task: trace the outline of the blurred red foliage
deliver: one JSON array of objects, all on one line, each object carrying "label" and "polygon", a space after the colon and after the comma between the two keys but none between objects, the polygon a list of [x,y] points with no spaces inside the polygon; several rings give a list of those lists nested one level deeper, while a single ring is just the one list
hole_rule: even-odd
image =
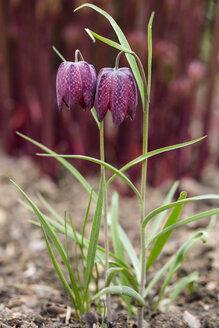
[{"label": "blurred red foliage", "polygon": [[[76,48],[80,49],[85,59],[96,67],[97,73],[101,67],[113,67],[117,51],[99,42],[93,43],[84,31],[87,26],[101,35],[117,40],[107,20],[87,7],[73,14],[73,9],[86,1],[52,0],[7,0],[0,0],[0,111],[0,133],[3,148],[10,154],[17,155],[28,154],[33,155],[37,149],[16,135],[16,129],[60,153],[69,153],[88,154],[92,156],[99,156],[98,131],[90,113],[85,113],[81,110],[59,112],[56,104],[55,79],[60,60],[52,50],[54,44],[67,60],[72,60]],[[199,83],[205,79],[206,68],[199,60],[200,46],[206,22],[206,0],[197,0],[179,1],[173,0],[155,1],[115,0],[95,0],[91,2],[107,11],[113,16],[125,33],[132,47],[139,55],[146,69],[147,66],[147,39],[146,26],[151,12],[155,10],[155,19],[153,25],[153,68],[150,116],[149,146],[150,150],[191,139],[190,128],[195,109],[195,92]],[[115,164],[121,165],[141,154],[141,124],[142,116],[140,102],[135,121],[126,120],[119,129],[113,128],[110,117],[106,117],[106,159]],[[194,149],[187,148],[149,161],[149,183],[158,184],[170,176],[177,178],[188,172],[190,167],[198,168],[197,156],[194,156]],[[130,173],[132,178],[139,177],[139,168],[133,168]],[[85,162],[79,162],[83,172],[88,173],[88,168]],[[44,170],[49,171],[46,159],[43,163]],[[122,64],[127,65],[124,55]],[[50,165],[50,172],[54,173],[54,165],[52,171]]]}]

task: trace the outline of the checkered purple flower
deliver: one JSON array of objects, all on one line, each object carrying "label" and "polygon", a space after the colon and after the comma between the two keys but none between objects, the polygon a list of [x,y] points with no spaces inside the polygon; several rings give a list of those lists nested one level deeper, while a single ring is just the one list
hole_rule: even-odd
[{"label": "checkered purple flower", "polygon": [[71,109],[73,109],[75,105],[79,104],[83,109],[91,109],[94,104],[94,100],[96,85],[96,73],[95,68],[91,65],[84,61],[72,62],[68,61],[61,63],[58,70],[56,80],[56,87],[57,101],[59,109],[62,110],[64,101],[65,105]]},{"label": "checkered purple flower", "polygon": [[114,126],[117,127],[121,124],[126,116],[130,116],[131,119],[134,119],[136,111],[137,103],[137,89],[135,81],[132,73],[129,68],[122,68],[118,69],[110,68],[103,68],[99,73],[97,79],[97,84],[95,100],[95,108],[97,112],[98,120],[102,121],[107,112],[108,108],[112,113],[112,117]]}]

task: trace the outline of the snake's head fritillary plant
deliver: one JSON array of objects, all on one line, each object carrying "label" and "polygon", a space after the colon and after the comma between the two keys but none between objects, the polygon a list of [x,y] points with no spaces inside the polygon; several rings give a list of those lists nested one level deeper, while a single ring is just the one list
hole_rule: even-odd
[{"label": "snake's head fritillary plant", "polygon": [[122,123],[126,116],[130,116],[131,119],[134,119],[136,111],[137,103],[137,89],[135,81],[132,73],[129,68],[122,68],[118,69],[110,68],[103,68],[99,73],[97,79],[97,84],[95,100],[95,107],[97,112],[98,120],[101,122],[106,114],[108,109],[112,112],[112,117],[114,126],[117,127]]},{"label": "snake's head fritillary plant", "polygon": [[96,85],[96,72],[94,66],[89,64],[85,61],[81,61],[75,62],[65,61],[60,64],[57,74],[56,81],[56,87],[57,101],[59,109],[62,110],[63,102],[68,108],[72,109],[78,104],[84,109],[91,109],[94,104],[94,100]]}]

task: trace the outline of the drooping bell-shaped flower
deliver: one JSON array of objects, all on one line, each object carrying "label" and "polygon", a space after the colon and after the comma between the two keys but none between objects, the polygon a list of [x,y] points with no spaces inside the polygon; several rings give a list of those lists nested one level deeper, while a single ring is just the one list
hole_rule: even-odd
[{"label": "drooping bell-shaped flower", "polygon": [[130,116],[131,119],[134,119],[136,111],[137,103],[137,89],[135,81],[132,73],[130,69],[128,68],[112,69],[114,68],[103,68],[99,73],[97,79],[97,83],[95,99],[95,107],[97,112],[98,120],[102,121],[107,112],[108,108],[111,112],[114,126],[117,127],[121,124],[126,116]]},{"label": "drooping bell-shaped flower", "polygon": [[[94,66],[89,64],[83,60],[81,61],[76,60],[75,62],[66,61],[61,63],[58,70],[56,80],[56,87],[57,101],[59,109],[62,110],[64,101],[65,105],[71,109],[78,104],[84,109],[90,109],[94,106],[94,101],[96,85],[96,72]],[[78,54],[77,52],[76,58],[77,59]]]}]

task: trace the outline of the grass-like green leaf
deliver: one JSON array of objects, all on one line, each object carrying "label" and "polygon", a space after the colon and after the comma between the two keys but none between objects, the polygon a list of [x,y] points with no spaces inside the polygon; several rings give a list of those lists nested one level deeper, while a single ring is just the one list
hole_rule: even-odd
[{"label": "grass-like green leaf", "polygon": [[150,100],[150,96],[151,82],[151,77],[152,59],[152,25],[154,17],[154,13],[153,11],[149,20],[148,27],[148,82],[147,91],[148,97],[147,101],[149,104]]},{"label": "grass-like green leaf", "polygon": [[127,235],[121,226],[118,221],[118,194],[114,193],[112,198],[111,217],[111,221],[110,219],[109,223],[111,226],[112,236],[112,240],[115,252],[119,252],[118,253],[120,260],[124,263],[126,262],[125,257],[123,250],[125,249],[127,255],[131,261],[132,264],[134,268],[137,279],[139,282],[141,273],[140,268],[140,263],[138,259],[135,251],[130,241],[127,236]]},{"label": "grass-like green leaf", "polygon": [[47,210],[52,216],[53,217],[61,224],[64,224],[64,220],[63,219],[52,207],[40,193],[37,193],[38,197],[44,206]]},{"label": "grass-like green leaf", "polygon": [[[126,49],[131,50],[130,46],[124,34],[121,29],[113,18],[106,12],[100,8],[92,4],[86,3],[85,3],[75,9],[74,11],[76,11],[84,7],[89,7],[106,17],[112,26],[119,40],[121,45]],[[126,53],[126,55],[127,59],[135,77],[140,93],[142,102],[144,108],[145,101],[144,96],[144,89],[142,79],[139,70],[138,66],[135,59],[132,55]]]},{"label": "grass-like green leaf", "polygon": [[127,235],[121,226],[119,225],[118,227],[119,235],[127,254],[135,270],[135,273],[138,281],[140,281],[140,262],[137,257],[136,253]]},{"label": "grass-like green leaf", "polygon": [[[64,219],[62,223],[59,223],[48,217],[44,214],[43,213],[44,218],[53,228],[56,232],[63,234],[65,234]],[[105,249],[102,247],[98,245],[97,248],[95,259],[96,262],[100,262],[103,266],[105,262]],[[76,232],[79,245],[82,246],[82,243],[85,248],[88,248],[89,244],[89,240],[85,238],[83,240],[83,244],[82,241],[82,236],[80,233]],[[127,269],[131,270],[131,267],[126,263],[120,261],[114,254],[110,252],[109,254],[111,258],[115,260],[117,264],[127,268]],[[71,228],[67,223],[67,231],[68,237],[75,241],[75,238]],[[27,204],[21,200],[19,200],[19,201],[23,206],[29,210],[34,213],[33,209]],[[40,227],[40,223],[36,221],[32,220],[29,220],[31,223],[39,227]],[[47,208],[47,210],[50,206],[44,198],[44,202],[46,202],[49,206],[45,208]],[[56,212],[55,211],[56,215],[60,215]],[[60,219],[62,220],[61,216]]]},{"label": "grass-like green leaf", "polygon": [[[169,272],[169,268],[173,266],[173,264],[176,260],[177,255],[178,257],[178,252],[175,257],[176,258],[174,258],[170,260],[159,270],[151,281],[146,288],[144,295],[144,297],[145,299],[151,290],[155,285],[164,275],[168,270]],[[188,245],[192,247],[194,241],[194,245],[198,240],[199,239],[194,236],[193,237],[192,235],[191,240],[186,241],[180,248],[179,253],[180,255],[182,252],[182,250],[184,250],[184,254],[183,257],[185,257],[186,253],[190,248]],[[212,216],[209,224],[205,230],[204,234],[202,233],[199,235],[197,236],[203,239],[206,235],[205,236],[205,232],[209,232],[213,227],[215,223],[216,219],[216,216]]]},{"label": "grass-like green leaf", "polygon": [[109,268],[106,272],[105,287],[108,287],[110,284],[114,276],[121,272],[124,269],[121,267],[113,267]]},{"label": "grass-like green leaf", "polygon": [[[146,271],[147,269],[147,272],[150,267],[155,261],[161,252],[163,248],[168,240],[173,230],[170,230],[165,234],[156,239],[156,240],[152,248],[146,263]],[[181,213],[183,206],[183,204],[181,204],[175,207],[174,207],[165,224],[163,228],[163,230],[177,222]],[[179,201],[185,199],[187,195],[185,192],[182,192],[179,197],[178,200]]]},{"label": "grass-like green leaf", "polygon": [[92,199],[93,189],[91,191],[89,200],[86,212],[85,217],[83,224],[82,232],[81,245],[82,249],[84,246],[84,242],[85,230],[87,222],[88,217],[90,210],[91,203]]},{"label": "grass-like green leaf", "polygon": [[134,192],[137,196],[138,197],[140,202],[142,202],[142,200],[141,196],[139,192],[132,182],[119,170],[117,169],[113,166],[105,162],[95,158],[87,156],[79,155],[72,155],[54,154],[45,154],[39,153],[36,155],[46,157],[62,158],[66,158],[79,159],[85,160],[101,165],[115,173],[118,176],[124,180]]},{"label": "grass-like green leaf", "polygon": [[138,285],[135,279],[131,273],[125,268],[120,266],[114,266],[112,267],[111,267],[107,270],[106,275],[105,287],[108,287],[116,274],[122,274],[126,277],[128,282],[129,282],[128,286],[130,286],[130,284],[137,293],[138,291]]},{"label": "grass-like green leaf", "polygon": [[[117,192],[115,192],[112,197],[111,208],[111,232],[113,247],[115,255],[121,260],[121,261],[126,262],[126,260],[122,243],[119,236],[118,227],[119,223],[118,218],[118,201],[119,197]],[[128,281],[127,277],[120,272],[118,272],[121,284],[124,285],[129,285],[129,281]],[[130,313],[132,311],[130,299],[130,298],[126,296],[123,296],[123,300],[124,300]]]},{"label": "grass-like green leaf", "polygon": [[201,219],[219,214],[219,208],[217,208],[215,209],[209,210],[195,215],[183,220],[176,223],[166,228],[157,234],[147,243],[147,247],[152,243],[158,238],[163,235],[167,232],[171,230],[173,230],[187,224]]},{"label": "grass-like green leaf", "polygon": [[57,273],[64,287],[69,295],[72,302],[74,306],[75,310],[76,318],[78,317],[78,310],[74,295],[68,283],[65,278],[53,252],[48,239],[47,236],[46,232],[43,226],[43,224],[41,224],[42,232],[43,230],[44,237],[52,262]]},{"label": "grass-like green leaf", "polygon": [[91,36],[103,42],[104,43],[108,44],[108,45],[117,49],[126,53],[128,53],[132,54],[133,52],[133,51],[122,46],[118,43],[110,39],[104,37],[87,28],[85,30],[89,35],[90,36]]},{"label": "grass-like green leaf", "polygon": [[195,245],[200,239],[204,242],[206,242],[208,234],[207,230],[198,232],[191,238],[185,243],[180,248],[177,252],[171,265],[168,271],[168,273],[162,286],[159,295],[158,299],[155,304],[154,309],[155,312],[157,308],[159,304],[159,303],[163,296],[166,288],[173,275],[183,263],[186,255],[189,249]]},{"label": "grass-like green leaf", "polygon": [[[124,172],[128,169],[137,164],[142,162],[144,160],[162,153],[173,150],[185,147],[196,143],[206,138],[206,136],[205,136],[186,142],[169,146],[161,148],[151,151],[144,155],[142,155],[136,158],[128,163],[120,169],[120,172]],[[106,186],[107,186],[118,176],[115,174],[107,181]]]},{"label": "grass-like green leaf", "polygon": [[[79,267],[78,252],[78,248],[79,242],[77,237],[77,233],[73,223],[71,215],[69,213],[70,223],[72,228],[72,232],[74,235],[75,245],[75,249],[74,260],[76,272],[77,277],[78,287],[80,293],[82,296],[82,285],[80,272]],[[66,214],[65,216],[65,230],[66,248],[66,252],[68,261],[70,267],[69,249],[68,242],[67,225]],[[82,302],[81,307],[82,305],[81,313],[84,312],[84,307]],[[83,258],[83,253],[81,253],[81,258]],[[70,279],[72,283],[72,279],[70,275]]]},{"label": "grass-like green leaf", "polygon": [[152,211],[147,215],[142,223],[142,227],[145,228],[148,222],[155,216],[160,213],[168,210],[168,209],[176,207],[176,206],[185,204],[190,202],[206,200],[211,199],[219,199],[219,195],[213,194],[205,194],[207,195],[202,195],[189,198],[183,200],[179,200],[175,202],[168,204],[162,206]]},{"label": "grass-like green leaf", "polygon": [[[159,213],[153,221],[148,232],[147,236],[147,240],[149,240],[156,234],[162,223],[165,217],[165,211],[164,211],[160,213]],[[174,195],[179,185],[179,182],[177,181],[175,182],[174,182],[172,186],[166,196],[164,200],[163,205],[166,205],[172,202]]]},{"label": "grass-like green leaf", "polygon": [[119,197],[117,192],[114,192],[112,197],[111,206],[111,234],[113,247],[115,255],[122,261],[124,262],[126,261],[123,247],[122,243],[120,239],[118,228],[119,223],[118,220],[118,201]]},{"label": "grass-like green leaf", "polygon": [[171,260],[167,262],[156,274],[150,282],[146,287],[144,294],[144,298],[146,298],[147,297],[149,293],[156,284],[164,275],[169,269],[173,261],[174,260]]},{"label": "grass-like green leaf", "polygon": [[34,203],[22,189],[12,180],[10,180],[22,194],[32,208],[34,212],[37,216],[40,222],[41,226],[43,226],[50,239],[57,250],[58,253],[62,259],[65,265],[68,270],[72,285],[73,290],[75,297],[75,299],[77,303],[78,309],[81,309],[81,299],[78,288],[76,280],[73,273],[70,265],[69,264],[66,253],[62,244],[57,235],[42,213]]},{"label": "grass-like green leaf", "polygon": [[134,299],[138,305],[139,306],[144,306],[144,300],[140,295],[139,293],[138,293],[133,289],[127,286],[114,286],[110,287],[107,287],[103,289],[93,297],[93,300],[95,300],[102,296],[103,295],[108,294],[112,294],[125,295],[130,297]]},{"label": "grass-like green leaf", "polygon": [[99,233],[101,222],[103,203],[104,182],[104,176],[105,175],[101,174],[101,177],[99,190],[97,203],[92,226],[89,243],[87,257],[87,264],[85,273],[84,292],[84,296],[85,298],[87,292],[90,280],[92,276],[92,272],[95,260],[95,256],[98,244]]},{"label": "grass-like green leaf", "polygon": [[[86,180],[77,169],[73,166],[67,161],[63,158],[59,157],[60,158],[56,157],[57,161],[58,161],[75,177],[88,192],[90,195],[92,188]],[[49,154],[55,154],[55,152],[49,149],[49,148],[27,136],[19,132],[16,132],[16,134],[35,145]],[[97,195],[94,191],[93,193],[93,198],[96,202],[97,200]]]},{"label": "grass-like green leaf", "polygon": [[173,292],[172,292],[168,303],[165,308],[165,312],[168,311],[168,310],[171,305],[172,304],[183,289],[190,284],[195,282],[198,281],[199,276],[198,273],[199,272],[193,272],[187,276],[182,278],[177,282],[176,286],[174,286],[174,288]]}]

